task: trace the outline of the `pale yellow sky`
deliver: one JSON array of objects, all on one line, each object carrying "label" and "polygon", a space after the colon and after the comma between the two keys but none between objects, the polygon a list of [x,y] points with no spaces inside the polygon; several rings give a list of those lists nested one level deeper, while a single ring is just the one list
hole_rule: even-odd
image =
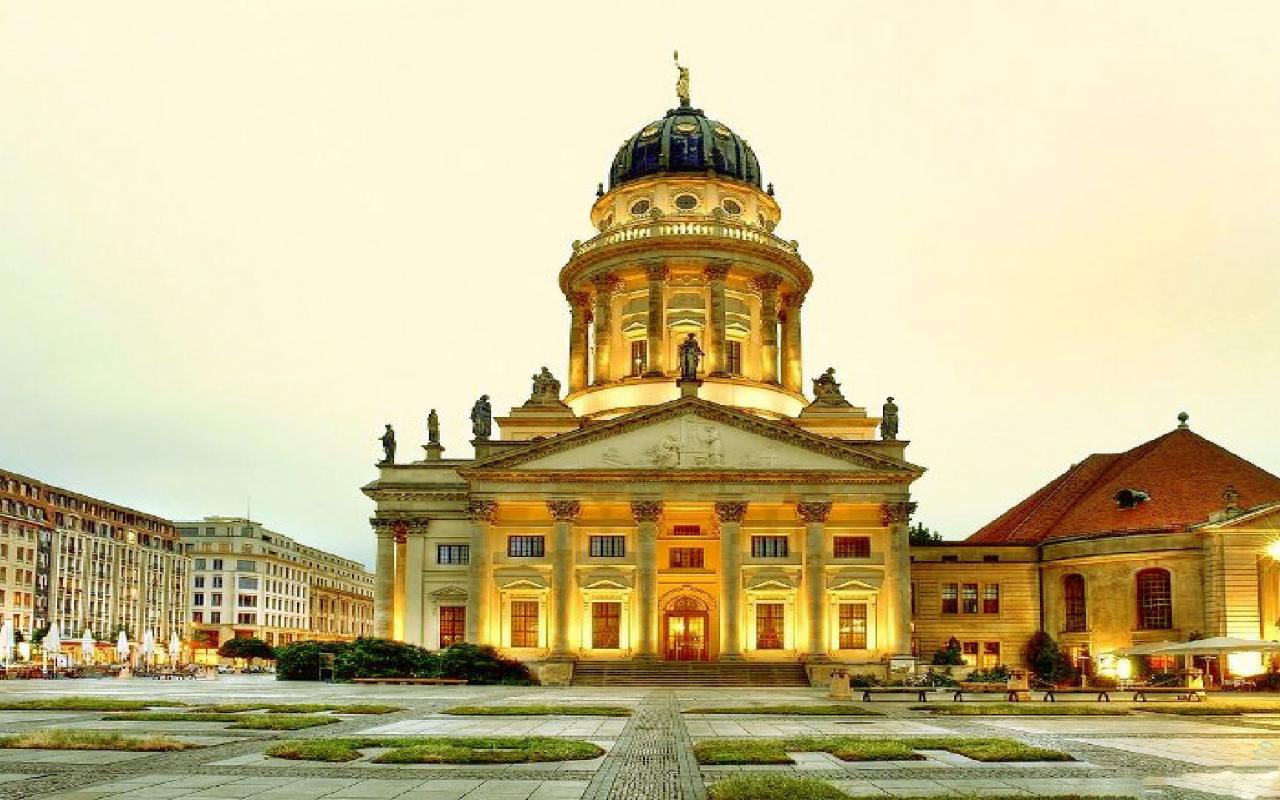
[{"label": "pale yellow sky", "polygon": [[251,494],[255,518],[307,542],[368,560],[370,506],[357,489],[373,477],[382,423],[396,424],[404,457],[417,457],[427,408],[439,408],[449,456],[469,456],[467,410],[481,392],[501,411],[524,400],[538,366],[565,373],[567,310],[554,281],[574,239],[590,237],[586,211],[620,141],[673,105],[672,48],[692,69],[694,103],[750,140],[785,212],[779,234],[797,240],[817,279],[805,312],[806,376],[835,365],[850,399],[876,409],[888,393],[897,396],[912,459],[931,470],[917,485],[918,520],[960,538],[1090,452],[1120,450],[1170,429],[1185,408],[1195,429],[1274,472],[1280,471],[1280,357],[1280,5],[1273,2],[564,4],[305,2],[0,3],[0,465],[174,518],[243,512]]}]

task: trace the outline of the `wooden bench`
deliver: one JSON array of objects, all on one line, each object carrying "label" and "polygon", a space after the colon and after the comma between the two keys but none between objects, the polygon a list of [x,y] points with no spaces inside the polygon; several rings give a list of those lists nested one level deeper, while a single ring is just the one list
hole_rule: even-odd
[{"label": "wooden bench", "polygon": [[1014,688],[1009,688],[1006,684],[992,683],[971,683],[961,682],[953,691],[953,702],[962,702],[964,694],[1005,694],[1007,702],[1016,702],[1020,700],[1020,696],[1025,690]]},{"label": "wooden bench", "polygon": [[421,685],[467,685],[467,679],[439,678],[393,677],[386,678],[357,678],[353,680],[354,683],[363,684]]},{"label": "wooden bench", "polygon": [[871,702],[874,694],[887,695],[894,694],[901,695],[916,695],[916,702],[927,703],[927,693],[936,690],[932,687],[890,686],[880,686],[876,687],[860,687],[863,702]]},{"label": "wooden bench", "polygon": [[1130,686],[1121,691],[1133,691],[1133,702],[1147,702],[1147,694],[1162,695],[1173,695],[1176,699],[1191,702],[1197,702],[1207,699],[1207,695],[1203,689],[1183,687],[1152,687]]},{"label": "wooden bench", "polygon": [[1109,692],[1117,690],[1112,689],[1077,687],[1064,688],[1048,687],[1043,690],[1044,693],[1041,700],[1045,702],[1057,702],[1057,694],[1096,694],[1096,698],[1097,702],[1110,702]]}]

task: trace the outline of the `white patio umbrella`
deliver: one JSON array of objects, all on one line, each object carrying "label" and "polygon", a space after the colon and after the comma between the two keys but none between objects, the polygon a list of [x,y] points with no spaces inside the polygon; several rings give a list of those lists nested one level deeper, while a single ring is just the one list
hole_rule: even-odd
[{"label": "white patio umbrella", "polygon": [[6,619],[0,629],[0,661],[7,663],[12,660],[14,649],[14,629],[11,621]]},{"label": "white patio umbrella", "polygon": [[1168,640],[1162,642],[1133,645],[1115,650],[1112,655],[1124,657],[1150,655],[1160,652],[1162,648],[1179,644]]},{"label": "white patio umbrella", "polygon": [[58,624],[54,621],[50,626],[42,642],[41,649],[44,656],[56,656],[60,653],[61,645],[60,633]]},{"label": "white patio umbrella", "polygon": [[144,631],[142,647],[141,648],[144,664],[149,663],[150,659],[154,652],[155,648],[155,641],[153,633],[150,629]]},{"label": "white patio umbrella", "polygon": [[1259,653],[1280,651],[1280,641],[1247,639],[1234,637],[1212,637],[1188,642],[1170,644],[1152,652],[1173,655],[1220,655],[1232,653]]},{"label": "white patio umbrella", "polygon": [[181,642],[176,631],[171,633],[168,649],[170,661],[172,666],[176,667],[180,654]]},{"label": "white patio umbrella", "polygon": [[95,645],[93,637],[89,628],[85,628],[81,640],[81,650],[83,659],[85,663],[92,663]]},{"label": "white patio umbrella", "polygon": [[125,631],[121,630],[117,638],[116,649],[117,654],[122,662],[127,661],[129,656],[130,648],[127,635]]}]

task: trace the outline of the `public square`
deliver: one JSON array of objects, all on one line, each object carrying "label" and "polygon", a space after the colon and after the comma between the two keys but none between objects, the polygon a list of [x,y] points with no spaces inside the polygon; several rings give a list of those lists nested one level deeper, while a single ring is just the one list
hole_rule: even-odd
[{"label": "public square", "polygon": [[[1204,704],[1275,704],[1275,714],[1182,717],[1152,709],[1187,708],[1194,704],[1114,702],[1109,710],[1138,709],[1124,716],[934,716],[906,702],[849,703],[851,711],[875,716],[681,714],[682,709],[758,705],[818,705],[832,702],[820,689],[643,688],[353,685],[278,682],[269,676],[224,676],[215,681],[18,681],[0,684],[0,703],[78,696],[192,704],[366,703],[404,708],[384,715],[343,715],[341,722],[301,731],[230,731],[228,722],[154,722],[110,720],[110,713],[84,711],[0,711],[0,733],[7,735],[39,729],[161,734],[201,745],[196,749],[170,753],[0,749],[0,796],[96,800],[100,798],[273,798],[277,800],[407,798],[438,800],[575,800],[582,798],[699,798],[716,780],[750,771],[818,778],[855,797],[1090,795],[1177,798],[1280,797],[1280,701],[1262,695],[1214,697]],[[599,745],[607,754],[590,760],[502,765],[372,764],[376,749],[345,763],[300,762],[266,757],[265,748],[280,741],[356,735],[369,738],[405,736],[540,736],[582,740]],[[699,767],[692,753],[694,744],[715,739],[751,739],[852,734],[874,738],[999,737],[1068,754],[1074,761],[989,764],[942,750],[918,749],[918,760],[843,762],[826,753],[794,753],[794,765]],[[632,716],[455,716],[441,713],[458,705],[525,706],[533,704],[622,705],[633,709]],[[931,705],[942,709],[954,703],[940,695]]]}]

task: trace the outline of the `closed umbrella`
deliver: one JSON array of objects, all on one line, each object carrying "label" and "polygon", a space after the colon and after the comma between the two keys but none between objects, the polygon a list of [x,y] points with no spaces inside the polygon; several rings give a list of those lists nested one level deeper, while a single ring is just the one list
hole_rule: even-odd
[{"label": "closed umbrella", "polygon": [[14,648],[14,630],[11,620],[5,620],[2,626],[0,626],[0,661],[7,663],[12,660]]},{"label": "closed umbrella", "polygon": [[61,644],[60,632],[58,624],[54,621],[50,626],[42,642],[42,650],[45,654],[52,655],[56,655],[60,652]]},{"label": "closed umbrella", "polygon": [[116,646],[116,652],[121,662],[126,662],[129,656],[130,648],[127,635],[125,631],[121,630],[118,635]]},{"label": "closed umbrella", "polygon": [[154,636],[151,630],[147,628],[144,632],[142,647],[141,648],[144,664],[148,664],[155,649],[155,641]]},{"label": "closed umbrella", "polygon": [[90,629],[86,628],[83,633],[81,641],[81,648],[83,659],[85,663],[92,663],[94,652],[95,643]]},{"label": "closed umbrella", "polygon": [[180,655],[181,642],[176,631],[171,634],[169,642],[169,655],[172,666],[176,667]]}]

